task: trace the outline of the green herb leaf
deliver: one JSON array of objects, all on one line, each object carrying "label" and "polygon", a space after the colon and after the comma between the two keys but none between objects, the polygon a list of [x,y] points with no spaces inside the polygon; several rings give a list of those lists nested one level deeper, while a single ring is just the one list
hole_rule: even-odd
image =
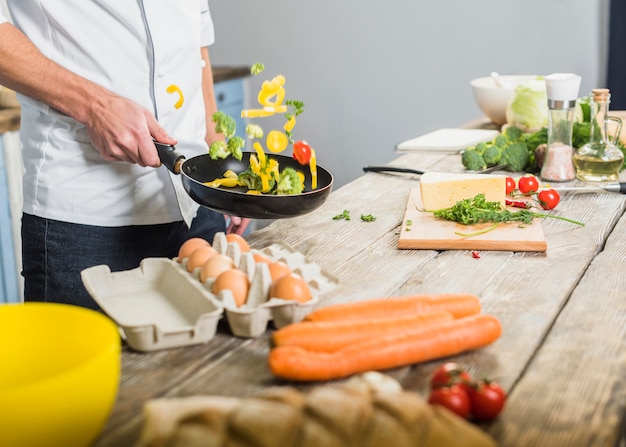
[{"label": "green herb leaf", "polygon": [[350,212],[346,209],[344,209],[342,213],[337,215],[333,217],[333,220],[350,220]]}]

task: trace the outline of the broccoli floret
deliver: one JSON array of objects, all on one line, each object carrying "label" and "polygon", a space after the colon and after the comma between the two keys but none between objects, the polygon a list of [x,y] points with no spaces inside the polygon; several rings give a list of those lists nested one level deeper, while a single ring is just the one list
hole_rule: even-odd
[{"label": "broccoli floret", "polygon": [[251,66],[251,74],[253,75],[257,75],[261,73],[263,71],[265,67],[263,63],[256,63]]},{"label": "broccoli floret", "polygon": [[522,139],[524,134],[523,133],[521,129],[515,126],[508,126],[504,131],[505,136],[507,137],[509,141],[514,142]]},{"label": "broccoli floret", "polygon": [[285,167],[281,172],[276,186],[276,194],[280,195],[293,194],[297,194],[301,193],[304,189],[304,185],[300,177],[295,169],[289,167]]},{"label": "broccoli floret", "polygon": [[237,176],[239,183],[247,187],[248,189],[253,190],[261,191],[262,187],[262,181],[260,176],[254,173],[251,169],[246,169],[248,170],[244,171]]},{"label": "broccoli floret", "polygon": [[507,146],[509,143],[508,137],[503,133],[501,133],[495,138],[493,142],[494,144],[503,148]]},{"label": "broccoli floret", "polygon": [[241,161],[242,157],[242,149],[245,144],[245,140],[238,136],[234,136],[228,140],[227,144],[228,150],[233,157],[240,161]]},{"label": "broccoli floret", "polygon": [[230,155],[230,151],[228,150],[227,143],[223,141],[214,141],[211,145],[209,149],[209,154],[210,158],[214,160],[219,158],[224,159]]},{"label": "broccoli floret", "polygon": [[479,143],[474,147],[474,149],[475,151],[482,155],[483,155],[488,146],[487,143],[483,142]]},{"label": "broccoli floret", "polygon": [[461,160],[463,165],[466,169],[476,171],[481,170],[486,168],[486,164],[481,154],[472,149],[467,149],[463,152]]},{"label": "broccoli floret", "polygon": [[503,149],[499,146],[495,145],[489,145],[485,150],[483,154],[483,158],[485,162],[488,166],[494,166],[500,164],[501,157]]},{"label": "broccoli floret", "polygon": [[522,142],[516,142],[506,146],[502,152],[500,163],[506,165],[508,170],[517,172],[525,169],[530,159],[530,155],[526,144]]},{"label": "broccoli floret", "polygon": [[236,123],[232,117],[221,111],[217,111],[212,116],[212,120],[215,124],[215,132],[223,135],[227,140],[234,136],[236,131]]},{"label": "broccoli floret", "polygon": [[259,125],[250,123],[246,125],[246,134],[249,139],[259,138],[259,139],[263,137],[264,133],[262,128]]}]

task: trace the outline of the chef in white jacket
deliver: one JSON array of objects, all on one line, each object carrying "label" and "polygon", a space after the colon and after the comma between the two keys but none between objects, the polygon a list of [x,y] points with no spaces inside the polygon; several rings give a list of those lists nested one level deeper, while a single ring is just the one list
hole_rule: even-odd
[{"label": "chef in white jacket", "polygon": [[113,271],[135,268],[143,258],[154,256],[174,257],[181,243],[189,237],[199,236],[212,241],[213,233],[225,230],[224,216],[193,204],[181,186],[181,181],[160,164],[153,140],[175,145],[187,158],[207,152],[209,144],[217,139],[211,117],[216,108],[208,46],[214,42],[214,31],[207,0],[7,0],[10,17],[0,16],[0,84],[17,91],[22,108],[20,135],[25,169],[22,229],[24,292],[26,301],[56,301],[97,308],[82,284],[79,271],[92,265],[107,264]]}]

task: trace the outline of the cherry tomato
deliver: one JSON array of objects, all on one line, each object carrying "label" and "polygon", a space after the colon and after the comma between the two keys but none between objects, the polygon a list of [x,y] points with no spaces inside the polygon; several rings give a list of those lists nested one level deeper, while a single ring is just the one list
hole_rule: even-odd
[{"label": "cherry tomato", "polygon": [[536,177],[532,175],[528,174],[521,177],[518,181],[518,187],[519,191],[523,194],[529,194],[535,192],[539,189],[539,183]]},{"label": "cherry tomato", "polygon": [[431,405],[440,405],[455,413],[462,418],[468,418],[470,414],[470,409],[471,409],[468,391],[459,385],[451,385],[453,386],[436,388],[431,391],[428,401]]},{"label": "cherry tomato", "polygon": [[472,382],[472,378],[470,374],[456,363],[452,362],[448,362],[441,365],[435,370],[431,379],[431,388],[438,388],[456,384],[466,384]]},{"label": "cherry tomato", "polygon": [[480,421],[490,421],[496,418],[502,410],[506,401],[506,393],[498,383],[491,381],[480,381],[473,387],[468,390],[468,394],[471,407],[471,412],[475,420]]},{"label": "cherry tomato", "polygon": [[538,197],[538,201],[541,207],[546,210],[550,210],[556,207],[560,201],[560,195],[556,190],[552,189],[546,189],[539,192]]},{"label": "cherry tomato", "polygon": [[304,141],[298,141],[293,144],[293,158],[298,161],[301,165],[305,165],[309,163],[311,159],[311,147]]},{"label": "cherry tomato", "polygon": [[506,178],[506,195],[508,195],[512,193],[516,188],[516,183],[514,179],[512,177],[508,176]]}]

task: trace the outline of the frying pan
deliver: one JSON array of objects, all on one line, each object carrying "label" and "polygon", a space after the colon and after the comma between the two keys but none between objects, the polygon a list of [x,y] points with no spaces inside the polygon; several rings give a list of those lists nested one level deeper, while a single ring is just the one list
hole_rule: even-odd
[{"label": "frying pan", "polygon": [[208,186],[203,183],[223,177],[225,172],[229,170],[240,173],[248,169],[251,152],[244,152],[241,161],[231,157],[214,160],[207,154],[186,159],[174,146],[155,142],[160,161],[173,173],[181,175],[182,185],[189,196],[200,205],[228,215],[257,219],[275,219],[288,218],[308,214],[322,205],[330,194],[334,180],[332,175],[324,168],[317,166],[318,186],[315,190],[311,190],[311,175],[308,166],[303,166],[291,157],[279,155],[271,155],[279,164],[280,169],[291,167],[305,174],[305,189],[302,194],[282,195],[264,195],[246,194],[246,187],[219,188]]}]

